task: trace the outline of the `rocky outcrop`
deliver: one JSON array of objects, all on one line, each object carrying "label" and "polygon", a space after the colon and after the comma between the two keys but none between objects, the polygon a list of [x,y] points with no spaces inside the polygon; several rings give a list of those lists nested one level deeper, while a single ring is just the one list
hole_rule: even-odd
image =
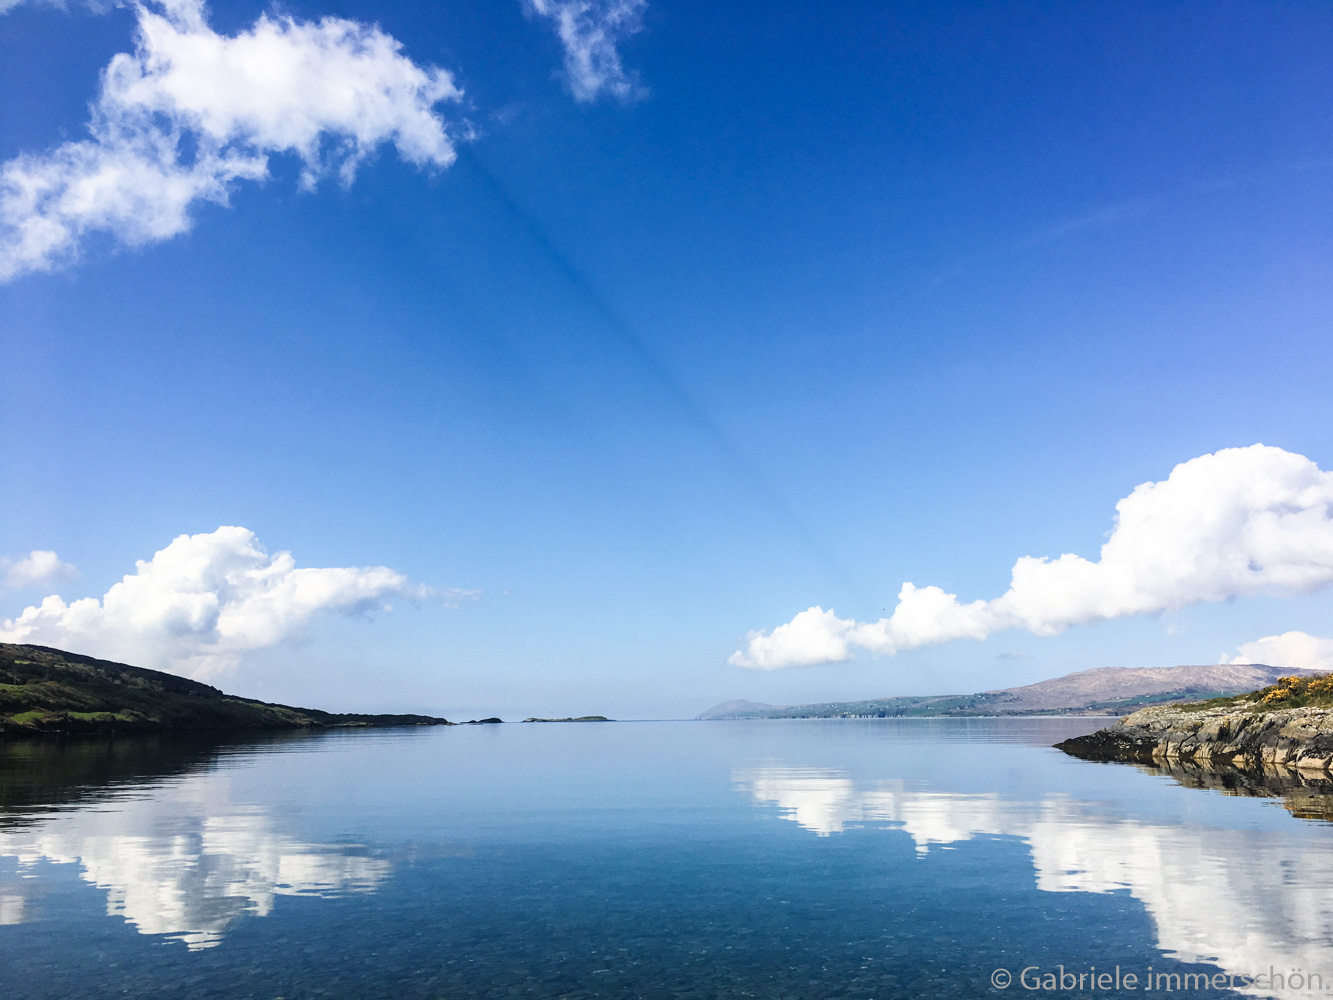
[{"label": "rocky outcrop", "polygon": [[1333,709],[1322,707],[1264,708],[1262,703],[1208,707],[1157,706],[1143,709],[1123,718],[1109,728],[1057,744],[1058,748],[1083,759],[1133,761],[1178,761],[1210,766],[1227,766],[1257,770],[1280,768],[1313,773],[1328,772],[1333,764]]}]

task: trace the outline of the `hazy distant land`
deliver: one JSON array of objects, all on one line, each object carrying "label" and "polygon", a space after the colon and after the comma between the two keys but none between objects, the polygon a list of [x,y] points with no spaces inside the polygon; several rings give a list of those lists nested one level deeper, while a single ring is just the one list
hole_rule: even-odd
[{"label": "hazy distant land", "polygon": [[1024,686],[964,695],[904,696],[854,701],[778,706],[740,700],[724,701],[696,717],[701,720],[745,719],[970,716],[1071,714],[1117,716],[1148,706],[1235,696],[1274,684],[1280,676],[1311,676],[1319,672],[1257,664],[1217,664],[1160,668],[1109,667],[1086,670]]}]

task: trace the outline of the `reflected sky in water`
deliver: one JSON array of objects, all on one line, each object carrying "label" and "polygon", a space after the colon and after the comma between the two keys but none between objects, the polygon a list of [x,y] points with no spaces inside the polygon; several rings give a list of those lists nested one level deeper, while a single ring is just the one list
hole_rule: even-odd
[{"label": "reflected sky in water", "polygon": [[[0,971],[12,997],[177,996],[652,996],[931,997],[996,995],[987,981],[992,969],[1088,965],[1246,975],[1271,968],[1333,974],[1333,827],[1293,816],[1276,801],[1194,789],[1138,768],[1073,761],[1048,745],[1096,724],[1087,720],[823,721],[520,726],[346,734],[225,746],[164,742],[0,747]],[[1329,995],[1251,988],[1208,995]]]},{"label": "reflected sky in water", "polygon": [[[89,807],[69,809],[0,833],[0,854],[17,859],[19,877],[40,877],[42,862],[77,866],[82,878],[107,894],[106,913],[123,918],[142,933],[180,938],[191,950],[218,945],[227,929],[246,915],[265,917],[273,910],[275,897],[285,895],[329,896],[346,892],[372,892],[391,870],[388,861],[366,856],[359,845],[320,845],[301,842],[281,831],[281,822],[262,806],[235,800],[229,772],[210,771],[167,781],[150,790],[124,794]],[[11,924],[21,922],[25,909],[22,895],[9,895],[10,910],[0,909],[0,920]]]},{"label": "reflected sky in water", "polygon": [[956,794],[910,789],[902,779],[861,786],[839,771],[796,767],[762,767],[735,773],[735,782],[759,804],[775,806],[780,816],[821,837],[837,835],[854,826],[883,825],[906,834],[920,853],[986,836],[1018,837],[1030,847],[1036,887],[1045,892],[1111,893],[1123,889],[1142,903],[1155,924],[1157,946],[1167,955],[1189,964],[1210,963],[1237,975],[1265,969],[1333,970],[1333,840],[1283,837],[1270,831],[1219,829],[1211,826],[1157,823],[1108,811],[1107,806],[1059,794],[1034,801],[1009,801],[996,794]]}]

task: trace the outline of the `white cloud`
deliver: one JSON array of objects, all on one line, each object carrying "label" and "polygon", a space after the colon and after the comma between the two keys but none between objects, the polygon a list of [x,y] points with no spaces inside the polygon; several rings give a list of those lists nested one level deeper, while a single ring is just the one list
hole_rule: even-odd
[{"label": "white cloud", "polygon": [[33,550],[25,556],[15,559],[0,557],[0,587],[16,590],[31,586],[52,584],[77,578],[79,571],[72,565],[61,561],[55,552],[50,550]]},{"label": "white cloud", "polygon": [[565,51],[564,70],[573,95],[579,102],[592,102],[605,91],[624,103],[645,96],[646,91],[638,82],[636,75],[624,69],[616,46],[618,42],[640,30],[647,0],[526,0],[527,7],[536,14],[552,21]]},{"label": "white cloud", "polygon": [[1287,594],[1310,592],[1333,584],[1333,476],[1302,455],[1256,444],[1205,455],[1178,465],[1165,481],[1143,484],[1117,503],[1116,524],[1096,563],[1070,553],[1054,559],[1024,556],[1013,566],[1010,590],[997,599],[965,602],[937,587],[903,583],[893,615],[868,624],[840,618],[818,606],[770,632],[751,633],[746,648],[730,656],[728,663],[751,668],[770,669],[850,659],[854,646],[885,654],[967,638],[980,640],[1010,627],[1047,637],[1075,625],[1135,615],[1156,614],[1194,604],[1262,593]]},{"label": "white cloud", "polygon": [[750,633],[746,650],[734,653],[727,661],[735,665],[759,669],[777,669],[782,667],[846,661],[851,658],[850,633],[855,623],[838,618],[833,611],[816,606],[799,613],[789,622],[766,632]]},{"label": "white cloud", "polygon": [[459,609],[465,604],[477,601],[481,598],[482,593],[481,589],[473,589],[452,587],[437,592],[444,607],[450,609]]},{"label": "white cloud", "polygon": [[268,555],[250,530],[240,527],[221,527],[214,532],[180,536],[109,589],[102,599],[84,598],[68,603],[53,594],[15,619],[0,621],[0,641],[49,645],[197,677],[214,676],[236,666],[243,654],[301,636],[313,618],[329,611],[351,616],[380,610],[389,596],[422,597],[431,592],[386,567],[340,568],[298,568],[289,551]]},{"label": "white cloud", "polygon": [[266,179],[270,154],[293,154],[303,162],[302,184],[308,188],[331,169],[349,184],[359,165],[381,145],[390,142],[405,160],[419,166],[447,167],[455,159],[454,141],[434,105],[462,97],[449,72],[420,67],[401,54],[400,43],[377,27],[330,16],[314,22],[262,15],[248,30],[229,37],[210,28],[202,0],[146,0],[134,5],[139,28],[134,52],[115,55],[105,69],[88,128],[92,138],[69,142],[41,155],[24,154],[0,165],[0,281],[26,272],[49,270],[73,258],[87,235],[101,231],[130,247],[164,240],[190,229],[190,209],[202,200],[225,205],[235,181]]},{"label": "white cloud", "polygon": [[[0,0],[0,15],[5,14],[26,1],[24,0]],[[65,5],[62,0],[33,0],[33,2],[45,5],[59,8],[63,8]]]},{"label": "white cloud", "polygon": [[1313,636],[1301,631],[1291,631],[1278,635],[1267,636],[1239,646],[1230,663],[1260,663],[1278,667],[1333,671],[1333,639]]}]

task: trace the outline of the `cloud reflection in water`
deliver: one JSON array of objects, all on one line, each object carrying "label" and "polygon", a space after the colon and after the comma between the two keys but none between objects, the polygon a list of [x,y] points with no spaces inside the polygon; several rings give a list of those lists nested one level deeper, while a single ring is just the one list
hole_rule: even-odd
[{"label": "cloud reflection in water", "polygon": [[[333,896],[375,890],[391,872],[388,861],[368,856],[356,845],[302,843],[276,829],[272,817],[260,807],[232,802],[226,773],[193,774],[96,804],[54,813],[22,826],[0,830],[0,855],[18,858],[21,872],[30,874],[40,862],[81,865],[83,879],[108,893],[107,914],[121,916],[144,934],[163,935],[183,941],[192,951],[219,945],[226,931],[245,916],[267,916],[279,895]],[[23,922],[27,913],[22,895],[0,895],[0,924]]]},{"label": "cloud reflection in water", "polygon": [[1269,830],[1239,830],[1156,823],[1114,814],[1104,806],[1057,795],[1037,802],[1010,801],[993,794],[962,794],[908,789],[902,781],[878,781],[863,787],[838,770],[795,767],[763,767],[736,771],[732,779],[760,805],[775,805],[780,816],[823,838],[865,825],[891,824],[911,837],[919,853],[984,836],[1018,837],[1030,847],[1038,889],[1050,892],[1127,892],[1142,903],[1155,924],[1158,948],[1185,963],[1209,963],[1237,976],[1275,969],[1317,971],[1333,986],[1333,841],[1282,835]]}]

